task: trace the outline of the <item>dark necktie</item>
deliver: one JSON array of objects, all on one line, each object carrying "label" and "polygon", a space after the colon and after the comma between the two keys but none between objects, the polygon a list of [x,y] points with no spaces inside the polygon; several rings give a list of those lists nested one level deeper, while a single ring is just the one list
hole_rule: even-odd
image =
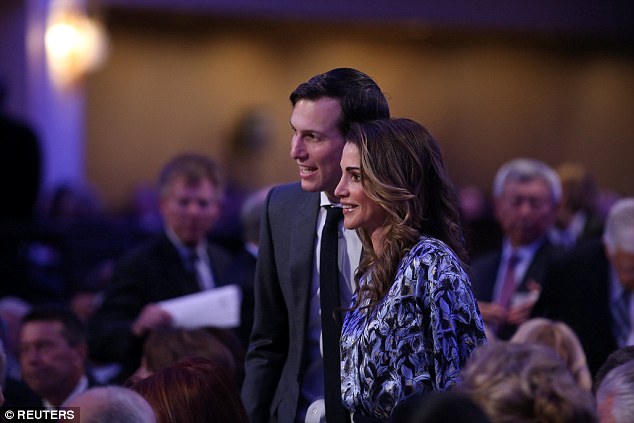
[{"label": "dark necktie", "polygon": [[197,267],[197,262],[198,264],[199,257],[196,250],[190,249],[187,253],[186,259],[187,263],[187,270],[190,275],[190,278],[195,281],[196,290],[200,290],[204,289],[204,282],[200,273]]},{"label": "dark necktie", "polygon": [[626,289],[623,289],[620,295],[613,302],[612,310],[614,321],[614,331],[618,346],[621,347],[627,345],[627,340],[628,340],[631,327],[631,323],[629,317],[629,299],[630,291]]},{"label": "dark necktie", "polygon": [[506,308],[508,308],[511,302],[511,298],[512,298],[516,290],[515,268],[519,261],[519,257],[515,254],[512,254],[508,259],[504,277],[503,284],[499,300],[499,304]]},{"label": "dark necktie", "polygon": [[[520,260],[519,256],[512,254],[508,259],[503,280],[503,284],[498,303],[506,309],[509,310],[512,299],[516,291],[517,283],[515,276],[515,268]],[[515,329],[511,326],[503,323],[496,328],[497,337],[501,339],[507,339],[511,336]]]},{"label": "dark necktie", "polygon": [[341,208],[326,206],[327,214],[321,237],[320,260],[320,299],[322,330],[324,381],[324,397],[326,412],[326,421],[330,423],[349,422],[349,415],[342,405],[341,394],[340,359],[340,343],[341,327],[339,293],[338,245],[338,223],[343,216]]}]

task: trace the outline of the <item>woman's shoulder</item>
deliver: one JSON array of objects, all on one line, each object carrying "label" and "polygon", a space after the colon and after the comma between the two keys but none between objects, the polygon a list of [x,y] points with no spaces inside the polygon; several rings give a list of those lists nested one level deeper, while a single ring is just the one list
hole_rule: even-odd
[{"label": "woman's shoulder", "polygon": [[441,258],[454,260],[458,260],[456,256],[449,246],[441,240],[423,235],[419,239],[417,243],[411,248],[408,254],[412,259],[425,257],[430,258]]},{"label": "woman's shoulder", "polygon": [[464,271],[461,261],[453,252],[449,246],[439,239],[425,236],[421,236],[419,240],[411,249],[408,254],[406,259],[402,262],[402,266],[412,269],[427,269],[426,273],[428,278],[434,275],[439,278],[441,274],[449,275],[454,274],[463,278]]}]

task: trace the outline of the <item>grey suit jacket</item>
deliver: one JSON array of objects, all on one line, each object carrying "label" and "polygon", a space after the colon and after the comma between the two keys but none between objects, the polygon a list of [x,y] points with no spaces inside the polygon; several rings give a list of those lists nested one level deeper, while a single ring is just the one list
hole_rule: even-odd
[{"label": "grey suit jacket", "polygon": [[242,398],[252,423],[265,422],[293,422],[297,413],[300,388],[303,378],[303,360],[309,312],[309,296],[311,283],[316,233],[316,225],[319,208],[319,193],[304,192],[298,182],[273,188],[269,194],[262,218],[258,258],[256,268],[254,322],[245,364],[245,378],[242,390]]}]

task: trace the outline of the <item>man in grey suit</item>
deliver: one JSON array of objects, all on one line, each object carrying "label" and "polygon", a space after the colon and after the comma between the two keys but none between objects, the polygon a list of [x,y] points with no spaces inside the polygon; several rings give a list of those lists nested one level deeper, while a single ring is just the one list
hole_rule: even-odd
[{"label": "man in grey suit", "polygon": [[[245,365],[246,375],[242,391],[243,401],[252,422],[282,422],[327,421],[332,423],[349,421],[341,406],[340,382],[325,387],[321,343],[319,272],[319,258],[320,234],[324,224],[326,212],[323,206],[336,206],[340,202],[333,192],[341,176],[340,160],[349,123],[389,117],[389,106],[379,87],[370,77],[355,69],[339,68],[315,76],[297,87],[290,97],[293,108],[291,119],[292,135],[291,156],[299,166],[300,182],[274,187],[269,193],[261,222],[260,244],[256,270],[254,323]],[[354,275],[361,253],[361,244],[355,232],[345,230],[339,222],[339,245],[340,299],[342,307],[347,307],[354,284]],[[324,405],[324,392],[334,394],[336,406]]]}]

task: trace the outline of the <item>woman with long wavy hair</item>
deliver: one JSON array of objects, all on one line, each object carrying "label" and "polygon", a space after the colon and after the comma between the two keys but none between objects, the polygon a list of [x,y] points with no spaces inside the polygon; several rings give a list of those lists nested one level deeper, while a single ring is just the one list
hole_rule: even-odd
[{"label": "woman with long wavy hair", "polygon": [[407,119],[385,119],[354,125],[348,134],[341,161],[343,176],[335,192],[340,197],[343,207],[345,228],[357,230],[363,243],[364,253],[356,275],[356,291],[343,325],[341,345],[342,400],[357,421],[388,419],[396,405],[415,393],[447,390],[457,383],[459,370],[476,347],[486,342],[481,316],[463,265],[466,255],[456,193],[446,171],[438,144],[422,125]]}]

